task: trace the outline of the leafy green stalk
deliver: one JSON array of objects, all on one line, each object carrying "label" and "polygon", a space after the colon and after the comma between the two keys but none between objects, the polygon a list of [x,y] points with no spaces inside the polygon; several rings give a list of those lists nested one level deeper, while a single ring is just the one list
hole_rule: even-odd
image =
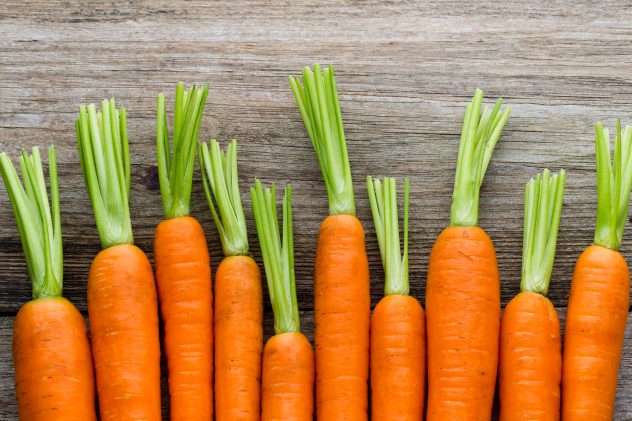
[{"label": "leafy green stalk", "polygon": [[173,139],[171,147],[169,142],[166,112],[165,107],[165,95],[161,93],[158,97],[156,134],[157,138],[157,152],[159,179],[164,212],[166,219],[175,218],[189,215],[190,200],[194,165],[197,147],[197,141],[204,107],[208,93],[208,86],[198,87],[194,85],[190,91],[184,91],[184,83],[178,83],[176,87],[173,128]]},{"label": "leafy green stalk", "polygon": [[405,179],[404,190],[404,203],[403,254],[401,251],[398,220],[398,212],[396,182],[395,178],[373,179],[369,176],[367,180],[368,194],[385,275],[385,295],[409,295],[408,246],[408,223],[410,183],[408,178]]},{"label": "leafy green stalk", "polygon": [[289,77],[289,82],[309,136],[317,155],[327,190],[330,215],[347,214],[355,215],[355,206],[351,174],[346,145],[343,123],[338,98],[333,65],[328,66],[322,72],[319,64],[314,64],[313,71],[306,67],[302,71],[302,85],[297,77]]},{"label": "leafy green stalk", "polygon": [[133,244],[133,239],[129,208],[130,168],[130,161],[126,128],[126,116],[124,108],[116,109],[114,98],[102,102],[100,112],[97,113],[95,104],[81,105],[79,117],[76,121],[76,133],[79,149],[79,155],[84,178],[90,197],[101,244],[104,249],[118,244]]},{"label": "leafy green stalk", "polygon": [[525,190],[523,246],[521,290],[534,292],[547,296],[555,254],[566,176],[563,169],[557,174],[551,175],[550,170],[546,169],[527,183]]},{"label": "leafy green stalk", "polygon": [[450,221],[450,226],[476,226],[478,222],[478,211],[480,187],[482,183],[495,146],[498,141],[503,128],[509,116],[510,108],[500,111],[502,100],[498,99],[494,108],[490,110],[487,106],[481,113],[483,93],[480,89],[476,89],[473,99],[467,106],[464,118],[458,155],[451,210]]},{"label": "leafy green stalk", "polygon": [[199,160],[201,168],[204,190],[213,218],[219,232],[225,256],[248,255],[249,251],[246,223],[241,201],[237,168],[237,143],[234,138],[226,148],[226,152],[222,151],[217,141],[212,139],[209,144],[201,143],[199,147]]},{"label": "leafy green stalk", "polygon": [[50,195],[51,199],[49,203],[44,174],[39,148],[33,147],[31,156],[24,151],[19,159],[23,182],[21,183],[15,168],[9,157],[4,153],[0,153],[0,173],[6,187],[14,213],[32,286],[32,295],[34,299],[50,296],[58,296],[62,295],[63,279],[63,257],[58,186],[58,178],[56,156],[54,147],[50,147],[48,152]]},{"label": "leafy green stalk", "polygon": [[257,232],[263,257],[268,287],[274,315],[275,333],[300,332],[300,320],[296,295],[293,246],[291,198],[291,186],[286,184],[283,205],[283,217],[282,238],[280,233],[276,207],[276,195],[274,183],[270,188],[263,188],[260,180],[255,180],[255,186],[250,189]]},{"label": "leafy green stalk", "polygon": [[623,131],[618,120],[615,143],[614,158],[611,163],[610,143],[608,130],[603,128],[602,123],[597,123],[595,145],[596,150],[598,203],[597,218],[594,242],[598,245],[615,250],[619,250],[622,241],[623,231],[627,217],[630,192],[632,188],[632,127],[627,125]]}]

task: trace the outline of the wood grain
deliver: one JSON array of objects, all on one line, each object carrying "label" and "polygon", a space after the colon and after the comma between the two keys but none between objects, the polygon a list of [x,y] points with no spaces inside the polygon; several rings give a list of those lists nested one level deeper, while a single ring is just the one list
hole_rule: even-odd
[{"label": "wood grain", "polygon": [[[411,292],[422,300],[429,251],[435,237],[447,223],[453,175],[464,104],[477,86],[484,89],[490,101],[499,95],[514,108],[489,169],[482,193],[480,219],[497,246],[504,304],[519,290],[523,186],[528,178],[544,167],[568,169],[568,182],[550,298],[560,310],[565,307],[574,263],[581,250],[592,242],[596,204],[593,149],[594,123],[599,120],[612,128],[617,117],[632,125],[632,26],[632,7],[625,1],[493,1],[463,2],[423,1],[329,1],[325,7],[309,1],[146,1],[132,2],[26,1],[8,0],[0,3],[0,149],[15,157],[22,147],[58,145],[65,252],[65,295],[85,311],[85,285],[88,266],[100,247],[78,161],[72,125],[80,104],[112,96],[127,109],[133,167],[131,208],[136,242],[150,252],[153,231],[162,214],[155,167],[155,105],[157,93],[166,91],[171,101],[176,81],[212,85],[200,136],[240,140],[240,170],[253,254],[260,261],[246,187],[258,176],[265,181],[292,182],[294,189],[295,245],[299,302],[305,313],[312,308],[311,282],[316,234],[327,209],[321,175],[287,83],[287,76],[314,62],[335,63],[359,212],[367,230],[374,305],[382,294],[382,272],[364,184],[365,175],[411,176]],[[0,419],[16,419],[10,364],[10,323],[16,311],[30,296],[21,248],[4,187],[0,191]],[[222,250],[197,179],[191,207],[207,231],[213,262],[217,266]],[[616,420],[632,420],[632,355],[628,351],[622,366]],[[621,252],[632,259],[632,238],[628,232]]]}]

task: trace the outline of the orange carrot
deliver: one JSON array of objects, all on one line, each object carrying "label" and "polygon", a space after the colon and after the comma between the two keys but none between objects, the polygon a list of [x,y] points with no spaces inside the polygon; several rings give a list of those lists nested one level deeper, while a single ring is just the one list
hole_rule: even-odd
[{"label": "orange carrot", "polygon": [[408,230],[409,180],[405,179],[404,198],[404,246],[401,254],[397,214],[397,199],[395,179],[389,178],[373,180],[368,176],[367,185],[373,217],[385,274],[385,295],[375,307],[371,320],[370,364],[372,417],[378,420],[422,420],[425,400],[426,355],[425,330],[425,315],[420,303],[409,295],[408,254]]},{"label": "orange carrot", "polygon": [[562,366],[560,324],[556,310],[550,300],[546,298],[554,259],[565,181],[565,171],[553,176],[547,170],[529,182],[525,190],[525,213],[522,270],[521,292],[509,302],[505,309],[501,322],[500,364],[499,369],[500,421],[557,421],[560,417],[560,387]]},{"label": "orange carrot", "polygon": [[321,71],[320,65],[314,65],[314,72],[307,67],[302,71],[302,85],[297,78],[290,77],[290,84],[310,139],[318,157],[327,190],[330,215],[321,223],[316,256],[314,290],[316,375],[316,402],[318,419],[327,421],[344,420],[367,420],[368,394],[370,300],[368,261],[365,248],[365,235],[361,223],[355,215],[353,188],[341,114],[338,101],[333,65]]},{"label": "orange carrot", "polygon": [[598,205],[594,244],[585,249],[577,261],[571,285],[565,333],[562,384],[562,420],[567,421],[588,419],[592,421],[612,420],[616,394],[617,376],[629,307],[630,285],[630,275],[628,265],[619,251],[628,211],[628,205],[632,181],[632,127],[628,126],[622,131],[618,123],[613,163],[611,163],[608,131],[599,122],[596,127],[596,149]]},{"label": "orange carrot", "polygon": [[311,345],[305,336],[300,333],[300,320],[296,295],[293,248],[291,193],[291,185],[286,185],[283,206],[283,218],[282,237],[279,233],[279,226],[276,209],[276,197],[274,184],[265,190],[257,179],[254,187],[250,189],[256,226],[263,257],[269,293],[274,315],[275,335],[266,342],[263,355],[262,390],[262,421],[313,421],[314,354]]},{"label": "orange carrot", "polygon": [[259,268],[249,254],[246,224],[239,190],[237,170],[237,144],[234,140],[229,144],[225,153],[221,151],[218,142],[211,139],[210,146],[204,142],[199,149],[205,193],[222,242],[225,257],[217,269],[215,280],[215,311],[214,315],[215,333],[215,417],[217,421],[260,420],[261,359],[263,344],[263,302],[261,280]]},{"label": "orange carrot", "polygon": [[0,172],[12,204],[32,285],[32,300],[22,306],[14,322],[13,355],[18,411],[21,421],[76,420],[96,421],[94,382],[92,360],[85,322],[77,308],[62,296],[63,263],[57,168],[54,147],[49,148],[49,175],[51,203],[49,203],[39,149],[34,147],[30,156],[24,151],[20,159],[23,186],[10,159],[4,153],[0,154]]},{"label": "orange carrot", "polygon": [[426,293],[426,307],[428,352],[428,421],[467,420],[490,420],[497,373],[500,317],[500,284],[495,250],[491,239],[478,225],[479,190],[494,148],[510,111],[500,112],[500,99],[493,110],[486,109],[481,113],[483,93],[477,89],[472,102],[467,105],[459,150],[451,210],[450,225],[437,238],[430,255]]},{"label": "orange carrot", "polygon": [[97,113],[95,105],[81,106],[80,115],[76,122],[76,131],[83,174],[93,207],[98,232],[103,250],[93,259],[88,280],[88,309],[92,339],[92,347],[101,420],[161,420],[160,391],[160,353],[157,298],[151,265],[145,254],[134,245],[128,204],[130,167],[124,109],[116,110],[114,99],[102,102],[101,112]]}]

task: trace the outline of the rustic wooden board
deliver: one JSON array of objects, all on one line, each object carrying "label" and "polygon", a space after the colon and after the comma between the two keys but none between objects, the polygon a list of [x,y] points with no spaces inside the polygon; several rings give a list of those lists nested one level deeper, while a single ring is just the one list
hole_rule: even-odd
[{"label": "rustic wooden board", "polygon": [[[128,109],[133,168],[132,214],[137,244],[150,253],[153,229],[161,217],[154,153],[155,97],[162,90],[171,95],[176,81],[212,84],[201,134],[225,141],[235,136],[240,142],[240,169],[246,210],[250,207],[246,188],[257,176],[266,181],[292,182],[295,191],[296,253],[299,304],[309,317],[312,302],[311,285],[314,246],[319,223],[326,214],[325,193],[319,169],[287,84],[287,76],[314,62],[335,63],[360,216],[365,223],[371,264],[373,303],[379,299],[382,289],[382,274],[364,184],[366,174],[412,177],[411,245],[412,294],[423,300],[428,254],[434,238],[447,223],[454,167],[464,104],[478,85],[491,99],[500,95],[514,107],[483,186],[480,220],[496,243],[501,273],[503,302],[507,302],[519,289],[523,183],[544,167],[568,169],[568,185],[550,297],[563,313],[574,263],[581,250],[592,241],[596,203],[593,149],[593,124],[600,119],[613,128],[616,116],[632,123],[632,27],[632,7],[625,1],[472,2],[368,2],[332,1],[321,7],[312,2],[216,1],[107,2],[6,0],[0,6],[0,149],[16,156],[22,147],[58,145],[66,260],[65,294],[85,312],[85,277],[92,257],[99,249],[88,198],[84,190],[74,138],[73,123],[79,104],[113,96]],[[21,248],[4,188],[0,189],[0,419],[16,419],[10,361],[10,323],[20,305],[29,299],[29,289]],[[622,365],[616,420],[632,420],[632,352],[627,347]],[[191,207],[206,229],[215,266],[222,252],[198,181]],[[253,255],[260,260],[251,218],[248,212]],[[622,253],[632,259],[632,237],[628,231]],[[305,330],[311,335],[311,321],[308,317]]]}]

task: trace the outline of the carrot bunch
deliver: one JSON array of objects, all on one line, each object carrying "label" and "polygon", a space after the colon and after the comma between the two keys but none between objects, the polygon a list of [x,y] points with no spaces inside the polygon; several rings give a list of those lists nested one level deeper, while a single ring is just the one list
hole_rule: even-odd
[{"label": "carrot bunch", "polygon": [[13,357],[15,372],[15,384],[20,421],[72,420],[96,420],[94,382],[92,360],[86,326],[82,316],[74,305],[62,297],[63,275],[63,259],[57,167],[55,150],[52,146],[48,152],[50,203],[47,192],[43,168],[39,148],[33,147],[31,156],[23,151],[20,161],[23,183],[21,183],[14,166],[6,154],[0,153],[0,172],[8,193],[14,212],[32,286],[32,299],[21,307],[14,322]]},{"label": "carrot bunch", "polygon": [[509,115],[509,109],[502,111],[500,98],[494,108],[481,111],[483,92],[477,88],[472,101],[467,106],[464,119],[458,156],[449,227],[443,230],[436,240],[430,255],[426,293],[428,376],[428,400],[427,417],[428,421],[465,420],[477,420],[486,421],[490,420],[497,373],[500,317],[500,281],[494,245],[485,231],[478,226],[479,191],[493,151]]},{"label": "carrot bunch", "polygon": [[322,70],[316,63],[311,71],[307,66],[302,73],[302,85],[296,77],[290,77],[289,82],[309,136],[318,158],[328,195],[329,215],[320,226],[316,258],[314,288],[316,383],[316,403],[318,419],[329,421],[336,420],[367,420],[368,402],[370,300],[368,262],[365,246],[365,234],[361,223],[355,215],[355,206],[352,181],[343,125],[338,99],[333,65]]},{"label": "carrot bunch", "polygon": [[367,177],[368,192],[385,275],[385,295],[376,306],[371,317],[370,360],[372,418],[379,420],[422,420],[425,400],[426,350],[425,314],[418,300],[409,295],[408,251],[408,222],[410,182],[405,178],[404,191],[403,234],[403,252],[400,247],[396,182],[394,178],[374,179]]},{"label": "carrot bunch", "polygon": [[628,265],[619,251],[628,210],[630,192],[632,188],[632,127],[626,126],[624,130],[617,124],[614,158],[611,162],[609,131],[597,123],[595,145],[596,151],[598,200],[594,244],[585,249],[576,263],[571,285],[564,340],[562,419],[568,421],[587,419],[596,421],[612,419],[616,394],[617,377],[629,308],[630,276]]},{"label": "carrot bunch", "polygon": [[255,186],[250,189],[256,226],[263,257],[269,294],[273,309],[275,334],[266,342],[263,353],[261,417],[263,421],[281,420],[308,421],[313,420],[313,401],[314,357],[311,345],[307,339],[300,331],[300,319],[296,295],[294,265],[291,196],[291,186],[286,184],[283,205],[283,225],[280,233],[276,207],[276,196],[274,183],[271,188],[263,188],[259,180],[255,180]]},{"label": "carrot bunch", "polygon": [[547,295],[554,260],[565,182],[565,170],[553,175],[547,170],[527,183],[525,193],[521,292],[509,302],[504,311],[501,323],[500,366],[500,421],[541,420],[560,420],[560,388],[562,365],[560,324],[557,312]]},{"label": "carrot bunch", "polygon": [[76,121],[76,133],[82,170],[93,208],[97,229],[103,250],[93,259],[88,278],[88,310],[90,322],[92,347],[101,420],[161,420],[160,389],[160,352],[157,295],[151,264],[142,250],[134,246],[129,208],[130,168],[125,110],[116,108],[114,99],[102,101],[101,111],[97,112],[95,105],[81,106],[79,117]]}]

